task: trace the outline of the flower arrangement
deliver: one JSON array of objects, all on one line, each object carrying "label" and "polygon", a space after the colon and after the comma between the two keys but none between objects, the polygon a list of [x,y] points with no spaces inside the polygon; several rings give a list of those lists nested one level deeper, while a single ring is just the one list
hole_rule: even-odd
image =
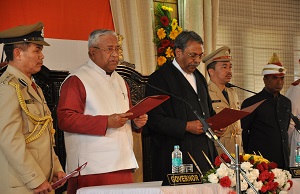
[{"label": "flower arrangement", "polygon": [[156,69],[157,69],[168,61],[169,61],[173,60],[174,56],[173,50],[174,42],[175,38],[182,32],[182,28],[178,25],[177,19],[173,18],[172,20],[171,18],[171,14],[169,13],[173,11],[171,7],[158,3],[156,7],[154,12],[155,18],[155,25],[156,23],[154,40],[157,50],[157,65]]},{"label": "flower arrangement", "polygon": [[[290,172],[282,169],[277,168],[277,164],[269,161],[261,156],[257,155],[249,154],[241,155],[240,154],[241,168],[245,173],[249,180],[260,193],[269,194],[287,194],[287,191],[292,187],[293,183],[290,178],[292,178]],[[222,154],[219,156],[217,156],[214,163],[216,167],[207,172],[203,178],[203,182],[218,183],[223,187],[230,187],[234,190],[236,185],[236,180],[235,171],[229,167],[231,162],[230,158],[226,154]],[[241,174],[241,190],[243,194],[253,194],[255,193],[245,180]],[[225,162],[223,164],[222,160]],[[234,191],[230,193],[235,193]]]}]

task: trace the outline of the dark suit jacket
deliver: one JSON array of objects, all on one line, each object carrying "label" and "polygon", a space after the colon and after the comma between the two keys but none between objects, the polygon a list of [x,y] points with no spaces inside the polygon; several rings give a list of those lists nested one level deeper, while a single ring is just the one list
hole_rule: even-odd
[{"label": "dark suit jacket", "polygon": [[243,132],[242,131],[243,147],[245,152],[248,153],[253,154],[254,151],[257,154],[261,153],[263,157],[269,160],[277,163],[280,168],[288,168],[289,166],[288,136],[288,129],[290,121],[290,116],[286,109],[291,110],[291,101],[280,93],[278,98],[274,98],[273,95],[264,89],[261,92],[245,100],[242,104],[242,109],[256,103],[264,99],[267,99],[249,115],[243,118],[241,121]]},{"label": "dark suit jacket", "polygon": [[[183,163],[192,163],[187,153],[188,152],[192,155],[203,172],[207,171],[211,168],[202,153],[202,149],[213,163],[217,153],[213,141],[207,138],[206,134],[194,135],[184,130],[188,121],[198,120],[190,107],[185,103],[177,98],[171,97],[170,99],[148,113],[149,119],[147,125],[144,129],[144,133],[150,134],[152,136],[153,144],[154,145],[151,153],[143,153],[146,154],[152,154],[153,162],[153,174],[156,180],[162,180],[166,173],[171,173],[171,154],[174,148],[174,145],[179,145],[183,155]],[[179,70],[171,63],[167,63],[149,77],[148,83],[177,96],[187,101],[202,117],[207,118],[211,116],[215,113],[212,107],[211,100],[208,93],[207,82],[201,73],[197,69],[194,73],[196,79],[198,95],[189,83]],[[146,96],[160,94],[165,94],[147,85],[146,90]],[[195,166],[193,171],[196,171]]]}]

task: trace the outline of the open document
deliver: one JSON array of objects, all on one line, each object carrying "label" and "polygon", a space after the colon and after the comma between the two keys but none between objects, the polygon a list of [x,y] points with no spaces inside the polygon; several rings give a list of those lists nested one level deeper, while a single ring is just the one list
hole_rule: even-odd
[{"label": "open document", "polygon": [[153,96],[149,96],[143,99],[129,110],[126,112],[132,112],[133,114],[133,115],[128,117],[129,119],[133,119],[142,115],[146,113],[159,105],[170,98],[170,96],[166,95],[155,95]]},{"label": "open document", "polygon": [[212,130],[215,130],[227,127],[228,126],[246,116],[253,112],[264,100],[261,101],[256,103],[250,106],[240,110],[236,110],[228,108],[224,108],[222,111],[215,115],[207,119],[206,118],[206,122],[212,124],[211,127]]},{"label": "open document", "polygon": [[57,181],[51,185],[54,190],[58,188],[63,182],[68,180],[68,179],[72,177],[76,174],[78,173],[83,169],[84,169],[87,164],[87,162],[85,162],[85,163],[70,173],[63,178]]}]

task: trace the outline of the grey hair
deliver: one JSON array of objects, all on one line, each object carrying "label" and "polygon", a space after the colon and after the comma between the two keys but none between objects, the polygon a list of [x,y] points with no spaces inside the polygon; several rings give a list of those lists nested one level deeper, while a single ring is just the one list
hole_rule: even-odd
[{"label": "grey hair", "polygon": [[176,54],[175,50],[178,48],[184,51],[187,46],[188,42],[193,41],[199,43],[203,45],[204,43],[202,39],[196,32],[192,31],[184,30],[177,36],[174,42],[173,52]]},{"label": "grey hair", "polygon": [[113,30],[103,29],[98,29],[96,30],[95,30],[92,32],[91,33],[88,40],[88,48],[89,48],[98,44],[99,42],[99,38],[100,36],[109,34],[113,35],[117,37],[117,36],[116,32],[112,31]]}]

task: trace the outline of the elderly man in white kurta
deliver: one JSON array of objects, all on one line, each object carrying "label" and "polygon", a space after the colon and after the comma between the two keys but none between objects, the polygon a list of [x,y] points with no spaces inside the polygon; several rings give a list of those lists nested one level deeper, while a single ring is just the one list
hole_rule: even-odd
[{"label": "elderly man in white kurta", "polygon": [[69,172],[75,169],[83,163],[88,162],[87,166],[82,170],[78,176],[70,179],[68,183],[68,194],[76,193],[76,190],[82,187],[114,184],[129,183],[133,182],[133,177],[132,173],[138,166],[133,150],[133,146],[132,129],[136,132],[141,132],[140,128],[145,125],[147,118],[146,114],[132,120],[127,119],[133,113],[126,113],[130,107],[130,93],[127,85],[125,81],[115,70],[118,64],[120,47],[116,33],[110,30],[96,30],[91,33],[88,43],[89,53],[90,60],[69,76],[62,85],[58,107],[57,111],[58,115],[58,123],[61,129],[65,131],[65,139],[67,159],[67,166],[66,171]]}]

